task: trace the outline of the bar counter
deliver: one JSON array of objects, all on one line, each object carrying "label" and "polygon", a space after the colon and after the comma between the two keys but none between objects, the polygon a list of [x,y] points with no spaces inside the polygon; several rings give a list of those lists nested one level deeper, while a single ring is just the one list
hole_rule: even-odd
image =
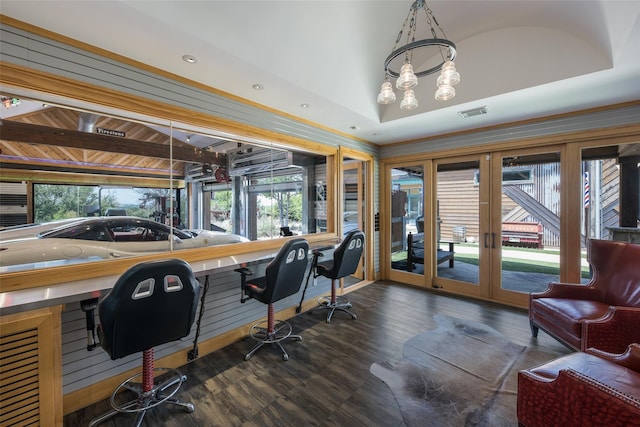
[{"label": "bar counter", "polygon": [[[0,293],[0,315],[4,315],[51,306],[62,304],[66,304],[100,296],[113,287],[120,274],[116,274],[88,279],[77,280],[64,283],[15,291],[4,292]],[[189,263],[197,278],[210,274],[235,269],[239,265],[256,265],[269,260],[273,258],[277,252],[272,250],[246,253],[238,255],[224,256],[202,261],[197,261]],[[10,267],[0,267],[0,273],[12,271]],[[169,257],[179,258],[179,253],[174,252]],[[68,265],[70,263],[58,263],[52,266]]]},{"label": "bar counter", "polygon": [[[34,342],[14,345],[20,351],[20,345],[37,347],[34,369],[39,379],[34,391],[38,398],[35,410],[40,413],[42,425],[62,425],[62,416],[108,397],[121,381],[139,371],[141,364],[140,355],[133,355],[113,361],[99,346],[94,351],[88,351],[85,313],[81,308],[81,301],[102,296],[109,291],[126,268],[120,263],[113,263],[117,268],[104,270],[106,263],[93,263],[103,272],[90,277],[80,269],[76,280],[66,280],[62,277],[51,278],[48,270],[26,272],[30,278],[41,278],[42,282],[34,284],[23,280],[24,286],[3,287],[6,291],[0,293],[0,323],[2,344],[12,341],[15,336],[35,329]],[[156,349],[157,366],[177,368],[189,362],[188,354],[195,348],[200,357],[245,337],[251,325],[267,316],[263,305],[255,301],[240,304],[240,275],[234,271],[239,265],[249,267],[256,277],[262,275],[268,262],[276,256],[280,245],[254,241],[257,250],[248,251],[231,248],[215,258],[200,251],[179,251],[152,257],[157,258],[184,258],[190,265],[201,284],[208,284],[208,292],[199,305],[198,310],[203,306],[202,322],[193,325],[191,334],[182,340]],[[330,292],[330,281],[319,278],[316,286],[309,286],[305,295],[304,310],[314,306],[318,297]],[[293,316],[302,294],[303,283],[299,293],[278,302],[275,307],[279,318],[285,319]],[[337,246],[338,238],[312,238],[309,242],[312,249],[331,252]],[[62,268],[67,277],[73,277],[77,265]],[[129,266],[151,258],[146,256],[129,260]],[[16,396],[16,405],[20,404],[22,392]],[[5,277],[16,274],[5,268]],[[6,364],[3,360],[2,371],[6,373]]]}]

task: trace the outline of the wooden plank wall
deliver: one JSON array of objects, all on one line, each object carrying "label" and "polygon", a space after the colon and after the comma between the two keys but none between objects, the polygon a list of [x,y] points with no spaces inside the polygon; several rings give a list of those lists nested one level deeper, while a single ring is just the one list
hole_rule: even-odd
[{"label": "wooden plank wall", "polygon": [[600,185],[601,201],[599,209],[601,209],[602,239],[611,239],[611,234],[607,227],[619,227],[620,220],[619,213],[620,183],[619,171],[617,167],[617,163],[615,159],[607,159],[601,161],[602,176],[600,182],[595,183],[591,180],[590,186]]},{"label": "wooden plank wall", "polygon": [[[560,163],[553,163],[541,164],[532,166],[533,171],[533,183],[520,186],[537,201],[543,205],[557,216],[559,226],[560,204]],[[543,243],[544,247],[554,247],[559,248],[560,244],[560,236],[553,233],[545,227],[543,227]],[[524,220],[530,222],[540,222],[532,214]]]},{"label": "wooden plank wall", "polygon": [[[465,239],[479,241],[479,189],[478,184],[474,182],[475,170],[467,170],[438,172],[437,196],[439,203],[439,208],[441,235],[441,240],[458,240],[460,236],[460,227],[464,227]],[[559,216],[560,202],[559,184],[560,176],[560,164],[548,164],[531,166],[532,170],[533,182],[518,185],[528,194],[555,214]],[[523,210],[510,198],[502,194],[502,207],[503,219],[507,218],[511,221],[524,221],[539,222],[534,216]],[[559,237],[545,228],[543,242],[545,247],[559,247]]]},{"label": "wooden plank wall", "polygon": [[479,186],[474,182],[475,168],[457,171],[442,171],[437,173],[437,199],[439,203],[440,237],[442,241],[456,240],[459,236],[454,236],[454,228],[464,227],[466,239],[472,237],[477,243],[479,239]]}]

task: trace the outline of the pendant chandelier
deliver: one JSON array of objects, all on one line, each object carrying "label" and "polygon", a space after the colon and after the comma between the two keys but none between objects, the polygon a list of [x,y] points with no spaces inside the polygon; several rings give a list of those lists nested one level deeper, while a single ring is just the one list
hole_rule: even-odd
[{"label": "pendant chandelier", "polygon": [[[399,107],[403,110],[410,110],[418,107],[418,103],[413,89],[418,83],[418,78],[441,71],[436,81],[437,88],[434,99],[444,101],[451,99],[456,95],[454,87],[460,80],[460,76],[455,67],[456,47],[454,43],[447,39],[443,31],[432,12],[423,0],[414,1],[399,33],[392,51],[384,62],[385,78],[376,101],[381,104],[389,104],[395,102],[396,98],[390,78],[396,78],[396,88],[404,91],[404,96]],[[437,65],[433,66],[428,65],[418,71],[414,71],[414,65],[418,68],[422,64],[414,64],[414,55],[419,49],[435,48],[439,57]],[[424,11],[426,25],[430,32],[431,38],[416,40],[418,17],[419,10]],[[398,72],[397,64],[391,64],[395,59],[404,55],[404,61]],[[406,44],[398,47],[403,39],[403,35],[406,35]]]}]

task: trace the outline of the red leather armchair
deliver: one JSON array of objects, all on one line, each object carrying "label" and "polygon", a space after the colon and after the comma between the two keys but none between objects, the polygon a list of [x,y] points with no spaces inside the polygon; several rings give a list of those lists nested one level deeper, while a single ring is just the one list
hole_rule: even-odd
[{"label": "red leather armchair", "polygon": [[518,375],[517,413],[519,426],[527,427],[544,427],[553,426],[574,427],[605,426],[609,427],[622,426],[640,426],[640,344],[631,344],[624,354],[612,354],[593,349],[564,356],[536,367],[521,371]]},{"label": "red leather armchair", "polygon": [[529,316],[532,334],[536,338],[538,329],[542,329],[572,349],[582,351],[592,347],[612,353],[623,353],[630,343],[640,343],[640,245],[622,242],[591,239],[588,245],[588,260],[592,268],[592,280],[587,284],[551,283],[545,292],[530,293]]}]

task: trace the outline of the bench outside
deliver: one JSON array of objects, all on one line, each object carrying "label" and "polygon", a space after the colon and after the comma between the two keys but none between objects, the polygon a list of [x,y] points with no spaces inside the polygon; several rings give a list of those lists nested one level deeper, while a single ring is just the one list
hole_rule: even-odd
[{"label": "bench outside", "polygon": [[533,222],[502,222],[502,246],[532,247],[531,248],[543,249],[543,229],[541,224]]},{"label": "bench outside", "polygon": [[[410,232],[407,238],[407,271],[413,271],[413,264],[424,264],[424,233],[416,233],[414,234]],[[449,268],[454,268],[454,242],[448,242],[449,248],[448,252],[438,248],[437,255],[437,264],[440,264],[446,261],[449,261]]]}]

